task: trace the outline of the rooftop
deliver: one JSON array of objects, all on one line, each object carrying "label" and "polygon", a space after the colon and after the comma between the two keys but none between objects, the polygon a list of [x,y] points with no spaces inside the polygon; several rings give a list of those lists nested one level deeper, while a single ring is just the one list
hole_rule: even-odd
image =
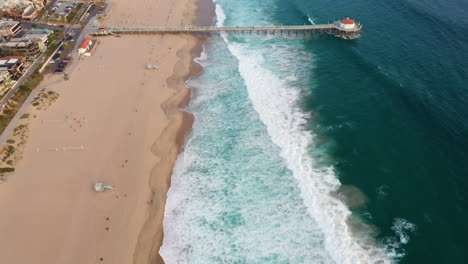
[{"label": "rooftop", "polygon": [[355,21],[351,19],[347,18],[346,19],[342,19],[340,22],[343,24],[355,24]]},{"label": "rooftop", "polygon": [[16,21],[2,20],[0,22],[0,29],[7,29],[12,27],[20,23],[21,22]]},{"label": "rooftop", "polygon": [[90,43],[91,42],[91,38],[85,38],[81,44],[80,47],[82,49],[86,49]]}]

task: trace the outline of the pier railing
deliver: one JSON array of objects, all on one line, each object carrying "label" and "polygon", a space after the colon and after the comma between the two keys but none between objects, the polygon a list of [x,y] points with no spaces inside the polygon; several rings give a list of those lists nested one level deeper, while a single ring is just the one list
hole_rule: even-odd
[{"label": "pier railing", "polygon": [[322,33],[332,34],[339,37],[346,38],[355,38],[359,37],[362,26],[360,24],[356,24],[352,29],[345,29],[340,27],[338,23],[332,24],[311,25],[295,26],[273,26],[251,27],[196,27],[192,26],[184,27],[112,27],[114,26],[101,27],[90,34],[97,36],[108,35],[133,34],[152,34],[175,33],[206,33],[211,34],[216,33],[220,33],[249,34],[281,35],[285,34],[289,35],[294,34],[308,35],[307,34],[313,35],[317,33],[324,34]]}]

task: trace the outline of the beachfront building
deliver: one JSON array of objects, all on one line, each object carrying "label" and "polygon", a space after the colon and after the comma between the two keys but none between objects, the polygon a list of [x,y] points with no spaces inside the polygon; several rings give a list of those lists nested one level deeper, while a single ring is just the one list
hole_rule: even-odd
[{"label": "beachfront building", "polygon": [[35,57],[42,53],[42,52],[46,50],[46,45],[40,40],[34,40],[28,39],[18,38],[13,40],[13,39],[6,43],[1,43],[0,48],[2,52],[13,55],[23,56],[31,58],[31,57]]},{"label": "beachfront building", "polygon": [[0,9],[4,12],[7,17],[17,20],[21,19],[24,20],[30,20],[34,19],[37,15],[39,10],[40,10],[44,7],[46,2],[42,0],[0,0]]},{"label": "beachfront building", "polygon": [[48,42],[48,36],[54,32],[52,30],[44,29],[31,29],[29,30],[24,31],[24,34],[22,34],[21,38],[13,38],[12,41],[15,41],[16,39],[27,40],[37,40],[43,43],[44,47],[47,46]]},{"label": "beachfront building", "polygon": [[22,27],[21,28],[20,22],[14,21],[1,20],[0,23],[0,36],[1,36],[5,38],[9,38],[14,36],[20,32]]},{"label": "beachfront building", "polygon": [[24,57],[22,56],[8,56],[6,57],[1,57],[0,60],[0,72],[8,72],[12,79],[16,80],[20,78],[24,71],[24,63],[23,65]]},{"label": "beachfront building", "polygon": [[79,54],[82,56],[91,56],[91,54],[93,51],[97,43],[97,39],[85,38],[80,45],[80,46],[78,49]]}]

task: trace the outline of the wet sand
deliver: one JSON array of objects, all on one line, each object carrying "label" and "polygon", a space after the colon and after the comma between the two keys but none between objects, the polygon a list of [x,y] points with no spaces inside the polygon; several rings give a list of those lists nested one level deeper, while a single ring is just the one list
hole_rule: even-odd
[{"label": "wet sand", "polygon": [[[184,84],[187,77],[198,70],[192,63],[193,53],[199,52],[201,39],[188,35],[144,35],[100,38],[100,42],[94,54],[80,62],[70,79],[46,88],[58,93],[59,97],[46,110],[30,105],[28,123],[28,140],[23,147],[22,159],[18,162],[15,173],[0,185],[0,249],[0,263],[163,263],[158,254],[163,234],[162,225],[166,196],[174,163],[193,121],[192,116],[179,110],[189,101],[190,93]],[[105,24],[117,26],[153,26],[157,25],[176,26],[191,24],[195,17],[196,4],[187,0],[170,1],[135,0],[131,1],[114,1],[113,9]],[[99,181],[113,185],[116,189],[98,193],[93,190],[93,184]],[[159,70],[145,70],[146,63],[159,65]]]}]

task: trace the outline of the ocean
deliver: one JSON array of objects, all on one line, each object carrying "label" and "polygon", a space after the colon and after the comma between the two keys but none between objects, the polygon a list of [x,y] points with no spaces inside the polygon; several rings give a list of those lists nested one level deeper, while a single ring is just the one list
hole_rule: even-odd
[{"label": "ocean", "polygon": [[196,116],[193,128],[175,165],[165,213],[163,246],[159,252],[167,263],[468,263],[468,258],[468,163],[468,62],[468,2],[459,0],[449,2],[437,0],[347,1],[285,0],[217,0],[214,24],[230,26],[322,24],[349,16],[364,24],[363,31],[358,40],[344,40],[329,36],[214,36],[206,41],[202,55],[195,60],[204,70],[186,83],[192,90],[192,100],[186,110]]}]

